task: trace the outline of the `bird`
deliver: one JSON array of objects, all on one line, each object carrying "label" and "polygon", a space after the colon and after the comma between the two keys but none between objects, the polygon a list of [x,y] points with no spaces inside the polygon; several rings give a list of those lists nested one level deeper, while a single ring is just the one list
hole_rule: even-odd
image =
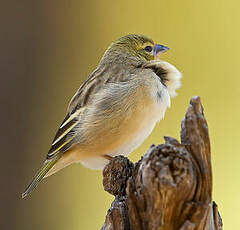
[{"label": "bird", "polygon": [[122,37],[112,42],[105,52],[97,67],[88,77],[83,83],[70,101],[65,118],[61,124],[56,134],[42,167],[38,170],[30,184],[22,194],[22,199],[30,194],[43,179],[74,163],[81,163],[86,167],[93,169],[103,169],[114,156],[122,155],[127,156],[135,149],[140,146],[145,139],[150,135],[156,123],[163,119],[167,107],[170,107],[170,98],[176,96],[176,91],[181,85],[181,72],[173,65],[160,59],[161,54],[169,50],[167,46],[157,44],[150,38],[144,35],[130,34]]}]

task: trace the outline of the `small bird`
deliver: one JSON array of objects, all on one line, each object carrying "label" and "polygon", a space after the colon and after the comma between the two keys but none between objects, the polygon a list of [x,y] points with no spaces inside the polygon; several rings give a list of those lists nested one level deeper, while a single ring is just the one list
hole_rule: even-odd
[{"label": "small bird", "polygon": [[170,105],[170,98],[176,95],[176,91],[180,86],[181,73],[172,65],[159,59],[160,54],[170,49],[168,47],[154,43],[148,36],[134,34],[121,37],[110,45],[104,54],[97,68],[90,75],[80,87],[70,102],[68,107],[66,116],[59,128],[53,141],[45,161],[40,169],[36,174],[30,184],[22,195],[24,199],[42,180],[42,179],[55,173],[61,169],[73,163],[77,163],[81,162],[84,166],[94,169],[102,169],[114,156],[121,155],[126,156],[139,146],[149,136],[157,122],[163,118],[166,110]]}]

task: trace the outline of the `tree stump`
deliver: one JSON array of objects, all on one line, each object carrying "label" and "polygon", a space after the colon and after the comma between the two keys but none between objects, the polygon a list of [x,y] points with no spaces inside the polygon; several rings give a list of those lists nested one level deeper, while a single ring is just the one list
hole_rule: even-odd
[{"label": "tree stump", "polygon": [[166,143],[155,146],[153,145],[138,163],[134,164],[124,157],[120,156],[113,158],[103,171],[103,185],[105,190],[116,197],[107,214],[102,230],[222,230],[222,222],[217,207],[216,203],[212,201],[212,179],[211,160],[210,143],[207,123],[203,113],[203,108],[199,97],[193,97],[182,123],[181,130],[181,143],[171,137],[164,137]]}]

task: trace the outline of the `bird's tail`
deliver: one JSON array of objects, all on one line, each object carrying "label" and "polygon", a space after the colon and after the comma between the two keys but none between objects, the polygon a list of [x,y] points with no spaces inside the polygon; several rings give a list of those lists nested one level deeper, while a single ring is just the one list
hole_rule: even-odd
[{"label": "bird's tail", "polygon": [[23,198],[30,194],[38,185],[42,180],[47,173],[55,164],[58,160],[59,160],[60,156],[56,156],[56,157],[50,160],[46,160],[43,165],[38,171],[35,175],[33,179],[27,188],[22,194],[22,198]]}]

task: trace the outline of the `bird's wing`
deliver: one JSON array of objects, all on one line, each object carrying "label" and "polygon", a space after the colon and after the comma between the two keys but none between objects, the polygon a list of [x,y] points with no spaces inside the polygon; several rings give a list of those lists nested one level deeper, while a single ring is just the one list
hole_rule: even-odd
[{"label": "bird's wing", "polygon": [[58,130],[52,143],[52,145],[47,155],[47,159],[50,159],[54,157],[60,152],[64,152],[68,150],[74,143],[75,134],[74,129],[79,123],[80,122],[79,117],[82,111],[83,112],[84,111],[84,107],[79,109],[72,114],[67,114],[61,125]]},{"label": "bird's wing", "polygon": [[47,159],[50,159],[56,156],[59,152],[63,153],[70,149],[76,141],[75,140],[76,134],[74,131],[77,126],[81,120],[81,115],[84,111],[92,95],[101,88],[100,86],[106,82],[106,77],[103,73],[103,70],[97,70],[92,73],[80,87],[70,102],[68,107],[67,114],[65,118],[59,128],[52,143],[52,145],[47,155]]}]

